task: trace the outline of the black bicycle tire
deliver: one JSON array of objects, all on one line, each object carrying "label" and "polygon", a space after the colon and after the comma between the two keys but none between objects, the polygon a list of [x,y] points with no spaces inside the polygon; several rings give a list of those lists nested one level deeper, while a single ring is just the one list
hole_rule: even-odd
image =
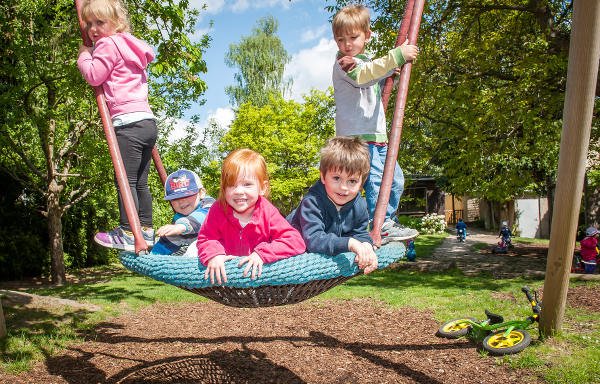
[{"label": "black bicycle tire", "polygon": [[[493,355],[498,356],[513,354],[523,351],[531,342],[531,336],[526,330],[518,329],[514,329],[509,333],[508,338],[502,336],[502,342],[508,340],[508,346],[499,346],[498,342],[499,336],[505,333],[505,330],[496,331],[485,337],[482,344],[483,349]],[[512,336],[516,336],[519,340],[514,344],[510,341]]]}]

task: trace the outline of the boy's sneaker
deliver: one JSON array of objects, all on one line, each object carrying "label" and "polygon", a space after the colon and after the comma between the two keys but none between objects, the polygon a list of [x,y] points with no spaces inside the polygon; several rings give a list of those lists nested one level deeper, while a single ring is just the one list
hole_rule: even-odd
[{"label": "boy's sneaker", "polygon": [[[128,251],[135,252],[135,240],[132,232],[124,229],[120,226],[108,232],[100,232],[95,235],[94,240],[97,244],[110,248]],[[146,230],[142,230],[143,237],[150,249],[154,244],[154,230],[151,228],[147,228]]]},{"label": "boy's sneaker", "polygon": [[417,237],[419,234],[417,230],[411,228],[405,227],[391,220],[386,220],[383,225],[381,231],[382,245],[388,243],[392,241],[399,241],[408,240]]},{"label": "boy's sneaker", "polygon": [[142,227],[142,233],[143,237],[147,244],[149,249],[150,249],[154,246],[155,242],[155,232],[153,228],[149,227]]}]

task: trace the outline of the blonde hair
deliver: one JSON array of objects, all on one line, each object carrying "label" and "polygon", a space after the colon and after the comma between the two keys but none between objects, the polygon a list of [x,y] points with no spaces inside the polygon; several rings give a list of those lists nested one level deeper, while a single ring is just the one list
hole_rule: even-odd
[{"label": "blonde hair", "polygon": [[237,180],[240,175],[251,175],[257,178],[260,188],[266,188],[264,195],[265,198],[268,198],[269,192],[269,179],[266,162],[263,156],[253,150],[247,149],[237,149],[230,153],[225,159],[222,166],[221,175],[220,188],[218,200],[225,209],[227,205],[225,194],[226,187],[234,186]]},{"label": "blonde hair", "polygon": [[357,137],[336,137],[331,139],[327,142],[326,146],[321,149],[320,171],[323,176],[330,171],[340,171],[345,172],[351,175],[360,174],[362,183],[366,180],[370,169],[370,154],[364,141]]},{"label": "blonde hair", "polygon": [[119,0],[86,0],[83,4],[81,10],[81,17],[86,23],[86,30],[90,28],[87,25],[87,21],[94,17],[100,20],[109,21],[113,24],[117,33],[122,32],[130,32],[130,26],[127,9],[125,7]]},{"label": "blonde hair", "polygon": [[349,5],[339,10],[334,17],[332,23],[332,29],[334,36],[338,36],[346,32],[350,33],[358,29],[366,33],[370,30],[370,16],[369,11],[364,5]]}]

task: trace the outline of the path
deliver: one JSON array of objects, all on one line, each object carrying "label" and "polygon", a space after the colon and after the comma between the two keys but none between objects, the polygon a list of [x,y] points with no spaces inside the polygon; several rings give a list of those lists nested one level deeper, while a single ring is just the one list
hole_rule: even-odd
[{"label": "path", "polygon": [[[547,252],[543,247],[519,244],[507,254],[493,254],[492,250],[499,240],[496,236],[481,232],[471,231],[464,243],[458,242],[455,236],[448,236],[430,257],[420,258],[417,253],[417,261],[413,263],[402,263],[401,268],[435,271],[440,271],[457,268],[469,277],[483,273],[489,273],[495,278],[512,278],[520,276],[529,277],[543,277],[545,273]],[[478,243],[488,244],[487,248],[479,249],[474,246]]]}]

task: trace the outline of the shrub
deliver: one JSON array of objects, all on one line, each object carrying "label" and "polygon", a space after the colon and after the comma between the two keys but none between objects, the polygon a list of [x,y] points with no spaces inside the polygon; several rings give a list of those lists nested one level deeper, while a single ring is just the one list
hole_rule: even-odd
[{"label": "shrub", "polygon": [[445,217],[444,215],[441,215],[433,213],[425,215],[421,219],[420,228],[420,232],[424,234],[432,234],[444,232],[446,228]]}]

